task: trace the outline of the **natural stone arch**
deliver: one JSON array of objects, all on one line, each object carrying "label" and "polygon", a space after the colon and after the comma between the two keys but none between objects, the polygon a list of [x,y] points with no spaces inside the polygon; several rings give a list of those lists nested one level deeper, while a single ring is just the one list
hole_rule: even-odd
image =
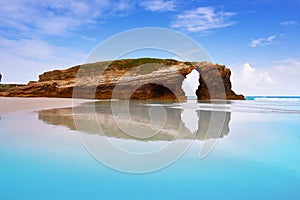
[{"label": "natural stone arch", "polygon": [[145,100],[168,100],[170,99],[179,100],[177,96],[168,88],[160,84],[153,83],[149,83],[149,84],[142,85],[142,86],[135,90],[135,92],[131,95],[130,99]]},{"label": "natural stone arch", "polygon": [[[199,84],[196,94],[199,100],[208,100],[212,98],[216,99],[239,100],[246,99],[241,95],[237,95],[232,91],[230,79],[231,71],[223,65],[214,64],[206,62],[193,63],[176,61],[171,59],[160,59],[143,58],[139,59],[127,59],[110,62],[99,62],[77,66],[64,70],[56,70],[45,73],[39,76],[39,81],[35,82],[30,82],[24,86],[10,88],[6,91],[0,92],[0,96],[21,97],[55,97],[72,98],[111,99],[115,86],[119,85],[120,81],[124,74],[128,74],[119,93],[116,97],[119,99],[136,99],[145,100],[149,99],[172,100],[187,100],[185,94],[181,87],[182,83],[186,76],[196,69],[200,73]],[[146,70],[140,66],[146,63],[156,63],[156,66],[150,70]],[[141,83],[145,85],[136,90],[131,91],[131,89],[137,87]],[[101,68],[108,66],[107,70],[102,73]],[[168,91],[167,88],[173,92]],[[164,87],[158,86],[163,85]]]},{"label": "natural stone arch", "polygon": [[199,84],[198,88],[196,92],[196,93],[198,100],[223,99],[226,100],[243,100],[245,99],[243,95],[237,95],[232,89],[232,85],[230,80],[231,72],[229,68],[228,68],[224,65],[214,64],[207,62],[196,63],[196,70],[200,73]]}]

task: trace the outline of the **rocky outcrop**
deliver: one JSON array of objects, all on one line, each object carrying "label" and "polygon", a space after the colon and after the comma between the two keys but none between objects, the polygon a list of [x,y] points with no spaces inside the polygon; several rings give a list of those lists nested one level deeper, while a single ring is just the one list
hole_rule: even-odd
[{"label": "rocky outcrop", "polygon": [[199,83],[200,83],[196,92],[196,94],[199,100],[217,99],[238,100],[245,100],[245,97],[242,95],[237,95],[232,89],[232,85],[230,79],[231,73],[230,69],[223,65],[208,63],[210,62],[202,62],[196,64],[196,68],[197,70],[200,74]]},{"label": "rocky outcrop", "polygon": [[[231,89],[230,74],[230,70],[224,66],[218,65],[216,69],[213,64],[204,62],[195,64],[168,59],[139,58],[141,59],[129,59],[94,63],[77,66],[64,70],[56,70],[45,73],[39,76],[39,80],[36,82],[31,81],[25,86],[13,88],[1,93],[0,96],[19,97],[56,97],[69,98],[114,99],[162,100],[186,100],[185,94],[181,87],[183,81],[190,72],[195,69],[201,74],[199,87],[196,94],[200,100],[215,98],[220,99],[244,99],[243,95],[236,95]],[[223,78],[221,82],[216,81],[218,76]]]},{"label": "rocky outcrop", "polygon": [[0,96],[6,96],[10,93],[8,91],[12,89],[12,88],[16,88],[26,86],[23,84],[0,84]]}]

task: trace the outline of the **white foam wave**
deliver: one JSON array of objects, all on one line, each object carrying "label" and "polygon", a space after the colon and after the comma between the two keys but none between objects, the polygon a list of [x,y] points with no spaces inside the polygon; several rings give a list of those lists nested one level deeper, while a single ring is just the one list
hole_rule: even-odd
[{"label": "white foam wave", "polygon": [[254,100],[259,101],[300,101],[300,97],[289,97],[291,98],[285,97],[273,97],[275,98],[265,97],[266,98],[262,97],[258,97],[254,98]]}]

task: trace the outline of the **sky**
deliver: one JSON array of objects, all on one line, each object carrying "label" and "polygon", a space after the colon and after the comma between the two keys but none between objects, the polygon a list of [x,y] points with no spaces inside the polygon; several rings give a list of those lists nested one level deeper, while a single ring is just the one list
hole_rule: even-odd
[{"label": "sky", "polygon": [[[26,83],[31,80],[38,80],[38,75],[46,71],[65,68],[84,63],[85,59],[95,47],[114,35],[131,29],[147,27],[156,27],[174,30],[186,35],[201,45],[207,52],[214,63],[224,64],[232,70],[232,77],[233,89],[238,93],[249,95],[300,95],[300,36],[300,0],[294,0],[204,0],[139,0],[77,0],[0,0],[0,71],[3,75],[2,83]],[[165,54],[146,54],[142,56],[166,57]]]}]

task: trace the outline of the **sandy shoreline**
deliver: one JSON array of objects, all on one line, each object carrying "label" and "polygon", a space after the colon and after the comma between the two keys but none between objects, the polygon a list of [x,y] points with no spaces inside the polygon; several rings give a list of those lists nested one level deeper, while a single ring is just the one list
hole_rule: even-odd
[{"label": "sandy shoreline", "polygon": [[93,101],[95,100],[86,100],[82,99],[82,100],[77,99],[75,100],[71,98],[27,98],[7,97],[0,97],[0,114],[7,114],[15,112],[30,110],[34,110],[49,109],[53,108],[70,107],[74,105],[77,105],[81,103]]}]

